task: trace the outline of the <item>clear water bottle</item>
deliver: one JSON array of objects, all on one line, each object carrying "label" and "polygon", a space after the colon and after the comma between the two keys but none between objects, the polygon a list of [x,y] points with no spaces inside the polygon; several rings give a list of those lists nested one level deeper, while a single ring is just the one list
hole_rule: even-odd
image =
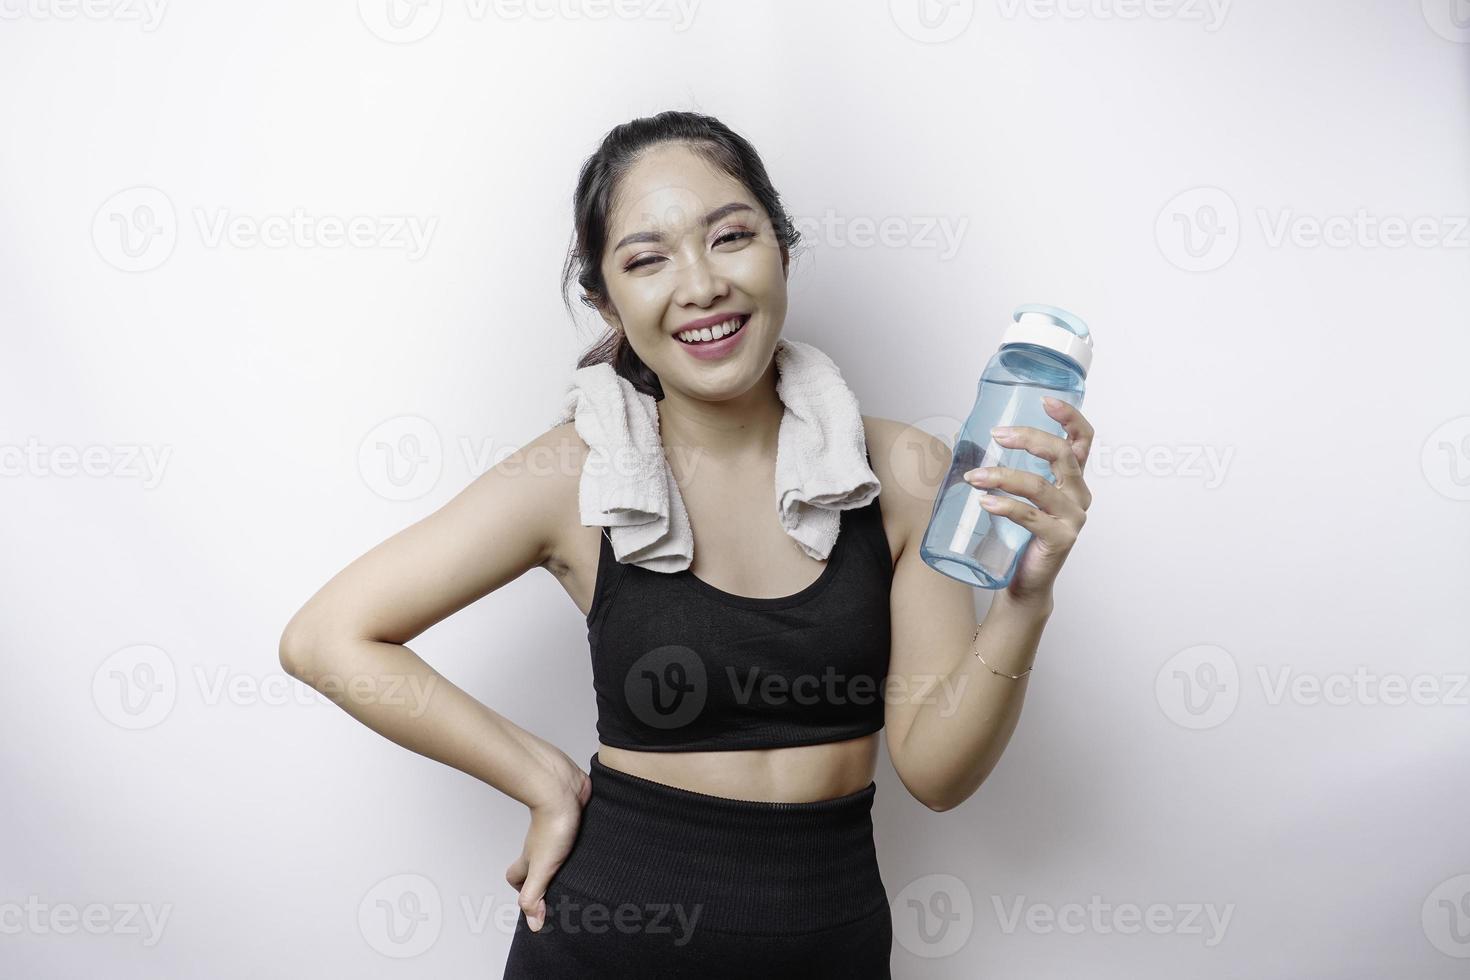
[{"label": "clear water bottle", "polygon": [[1022,526],[979,505],[986,493],[1017,497],[999,488],[977,488],[963,479],[963,474],[980,466],[1007,467],[1036,473],[1051,483],[1055,479],[1047,461],[1023,449],[1000,446],[989,434],[993,426],[1030,426],[1065,437],[1065,429],[1046,412],[1041,398],[1048,396],[1081,407],[1085,378],[1092,360],[1093,341],[1085,322],[1067,311],[1037,303],[1018,306],[997,350],[981,376],[975,405],[955,439],[950,467],[936,499],[920,551],[925,562],[940,573],[983,589],[1006,588],[1033,534]]}]

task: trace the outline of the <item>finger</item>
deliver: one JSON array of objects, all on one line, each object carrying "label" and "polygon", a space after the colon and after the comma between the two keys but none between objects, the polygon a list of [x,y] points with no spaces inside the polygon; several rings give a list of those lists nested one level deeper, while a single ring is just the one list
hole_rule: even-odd
[{"label": "finger", "polygon": [[510,865],[506,873],[506,881],[514,888],[518,890],[522,887],[527,875],[529,864],[527,858],[523,855]]},{"label": "finger", "polygon": [[540,894],[533,894],[524,889],[519,892],[517,902],[521,911],[525,916],[529,928],[534,932],[539,932],[544,925],[545,911],[544,895]]},{"label": "finger", "polygon": [[1095,430],[1078,408],[1064,401],[1047,396],[1043,398],[1043,406],[1049,415],[1061,424],[1070,437],[1072,452],[1079,462],[1079,466],[1084,468],[1095,438]]},{"label": "finger", "polygon": [[992,436],[997,443],[1008,448],[1022,449],[1049,462],[1058,489],[1076,501],[1083,510],[1090,506],[1091,494],[1085,483],[1080,464],[1067,441],[1061,437],[1030,426],[998,427],[992,431]]},{"label": "finger", "polygon": [[520,891],[519,904],[527,916],[528,922],[534,931],[538,931],[544,923],[545,913],[544,895],[558,865],[539,864],[533,867]]},{"label": "finger", "polygon": [[1048,514],[1080,525],[1085,519],[1085,510],[1074,498],[1038,474],[1007,467],[983,467],[966,472],[963,477],[975,487],[1003,490],[1027,499]]},{"label": "finger", "polygon": [[1063,553],[1069,550],[1075,542],[1077,534],[1071,525],[1019,499],[995,494],[988,494],[981,498],[981,505],[990,512],[1011,519],[1028,530],[1047,547]]}]

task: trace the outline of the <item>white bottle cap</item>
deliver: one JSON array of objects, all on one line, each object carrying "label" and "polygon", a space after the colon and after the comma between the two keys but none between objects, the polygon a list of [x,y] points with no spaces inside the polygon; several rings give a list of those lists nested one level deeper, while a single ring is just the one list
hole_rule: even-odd
[{"label": "white bottle cap", "polygon": [[1034,344],[1054,351],[1075,362],[1084,376],[1088,373],[1093,355],[1093,342],[1089,329],[1080,318],[1060,308],[1038,304],[1026,304],[1016,308],[1013,314],[1014,322],[1007,327],[1002,336],[1001,345],[1016,343]]}]

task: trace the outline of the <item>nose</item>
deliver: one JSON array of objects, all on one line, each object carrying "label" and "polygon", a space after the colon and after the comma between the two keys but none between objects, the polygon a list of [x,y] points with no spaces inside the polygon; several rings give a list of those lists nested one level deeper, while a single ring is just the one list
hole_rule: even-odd
[{"label": "nose", "polygon": [[707,307],[728,294],[729,288],[728,280],[715,268],[706,254],[701,254],[684,263],[677,273],[678,278],[674,298],[677,303],[684,306]]}]

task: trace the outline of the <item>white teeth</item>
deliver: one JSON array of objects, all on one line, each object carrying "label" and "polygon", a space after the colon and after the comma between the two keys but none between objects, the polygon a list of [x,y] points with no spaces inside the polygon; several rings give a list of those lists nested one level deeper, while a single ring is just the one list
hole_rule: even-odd
[{"label": "white teeth", "polygon": [[724,337],[734,332],[742,323],[744,317],[737,317],[710,328],[704,328],[697,330],[684,332],[676,335],[682,342],[706,342]]}]

